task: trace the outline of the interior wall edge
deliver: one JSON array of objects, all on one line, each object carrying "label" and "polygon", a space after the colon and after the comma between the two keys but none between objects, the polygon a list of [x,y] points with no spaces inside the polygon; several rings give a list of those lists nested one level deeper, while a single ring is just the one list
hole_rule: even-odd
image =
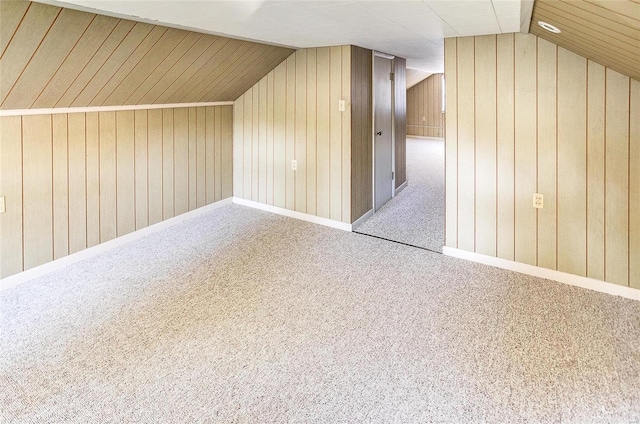
[{"label": "interior wall edge", "polygon": [[27,109],[0,110],[0,117],[17,116],[42,115],[101,112],[114,111],[152,110],[153,109],[169,109],[197,107],[220,106],[233,106],[235,101],[222,101],[218,102],[179,103],[165,104],[128,105],[118,106],[105,106],[83,107],[55,108]]}]

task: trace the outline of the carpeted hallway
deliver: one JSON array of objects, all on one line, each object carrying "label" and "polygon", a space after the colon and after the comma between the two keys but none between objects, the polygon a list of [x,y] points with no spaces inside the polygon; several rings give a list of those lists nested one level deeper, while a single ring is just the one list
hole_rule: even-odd
[{"label": "carpeted hallway", "polygon": [[640,303],[480,265],[389,242],[232,205],[227,206],[109,252],[0,293],[1,326],[0,417],[1,423],[276,423],[440,423],[509,422],[528,423],[640,422]]},{"label": "carpeted hallway", "polygon": [[355,231],[360,233],[408,244],[438,252],[442,252],[442,247],[444,243],[445,221],[444,140],[436,138],[417,138],[407,137],[407,176],[408,186],[393,198]]}]

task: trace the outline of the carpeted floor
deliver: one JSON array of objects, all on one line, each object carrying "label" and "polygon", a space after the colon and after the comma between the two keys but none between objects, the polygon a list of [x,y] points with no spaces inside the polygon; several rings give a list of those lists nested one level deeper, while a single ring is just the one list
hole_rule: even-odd
[{"label": "carpeted floor", "polygon": [[0,423],[463,423],[640,422],[640,303],[468,262],[366,236],[336,230],[232,204],[101,255],[0,293]]},{"label": "carpeted floor", "polygon": [[444,202],[445,198],[444,171],[444,140],[432,138],[409,138],[407,140],[407,172],[408,186],[386,204],[356,230],[357,232],[428,249],[434,251],[441,252],[444,244],[445,216]]}]

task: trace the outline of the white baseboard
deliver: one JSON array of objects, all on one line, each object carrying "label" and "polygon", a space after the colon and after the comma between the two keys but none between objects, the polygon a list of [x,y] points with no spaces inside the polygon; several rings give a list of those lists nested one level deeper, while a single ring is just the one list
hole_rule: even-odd
[{"label": "white baseboard", "polygon": [[405,181],[405,182],[401,184],[398,188],[395,189],[394,193],[394,197],[396,196],[403,190],[408,186],[408,180]]},{"label": "white baseboard", "polygon": [[236,197],[233,197],[233,203],[281,215],[334,228],[346,231],[352,231],[352,225],[330,219],[286,209],[261,203]]},{"label": "white baseboard", "polygon": [[232,198],[228,198],[160,222],[100,244],[85,249],[61,258],[27,270],[0,280],[0,291],[16,286],[22,283],[67,266],[95,256],[119,246],[132,242],[145,236],[162,230],[185,221],[232,203]]},{"label": "white baseboard", "polygon": [[360,226],[374,214],[374,213],[373,209],[371,209],[368,211],[354,222],[352,224],[352,231],[354,231]]},{"label": "white baseboard", "polygon": [[589,278],[531,265],[462,250],[445,246],[443,249],[443,254],[454,257],[509,270],[562,283],[612,295],[640,301],[640,290]]}]

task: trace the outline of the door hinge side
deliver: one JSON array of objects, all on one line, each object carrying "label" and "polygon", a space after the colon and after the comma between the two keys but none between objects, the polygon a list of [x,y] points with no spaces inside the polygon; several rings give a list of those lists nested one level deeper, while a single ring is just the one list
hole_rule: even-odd
[{"label": "door hinge side", "polygon": [[394,74],[392,71],[390,74],[390,80],[393,81],[394,81]]},{"label": "door hinge side", "polygon": [[394,173],[392,170],[392,180],[394,180]]}]

